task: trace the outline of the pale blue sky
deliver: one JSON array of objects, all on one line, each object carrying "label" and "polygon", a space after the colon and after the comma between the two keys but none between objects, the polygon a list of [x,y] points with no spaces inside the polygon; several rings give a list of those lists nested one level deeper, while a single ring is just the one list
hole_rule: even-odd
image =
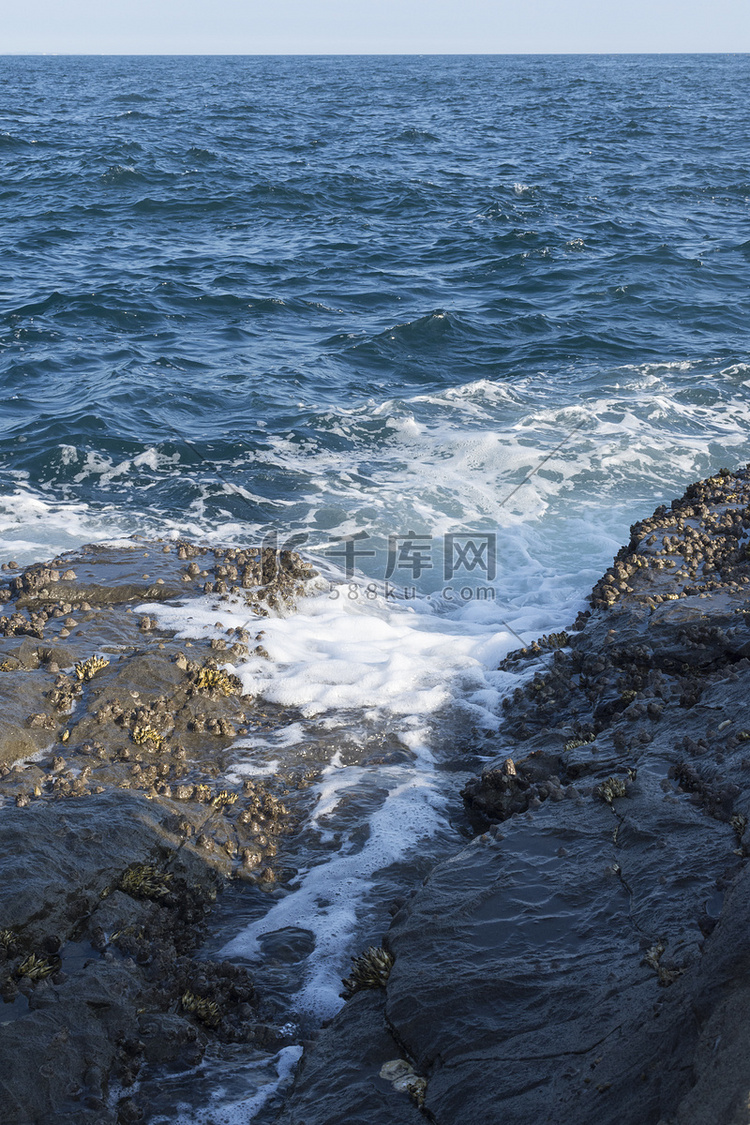
[{"label": "pale blue sky", "polygon": [[11,4],[6,1],[0,22],[0,53],[165,53],[247,54],[324,53],[691,52],[750,52],[750,0],[525,0],[298,0],[63,0],[28,0]]}]

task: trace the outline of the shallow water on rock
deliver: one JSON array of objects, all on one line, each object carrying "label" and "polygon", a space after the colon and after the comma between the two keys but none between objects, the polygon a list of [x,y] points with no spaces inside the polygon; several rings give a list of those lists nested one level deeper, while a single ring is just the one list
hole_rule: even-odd
[{"label": "shallow water on rock", "polygon": [[[216,1046],[205,1058],[197,1075],[191,1073],[142,1085],[154,1112],[153,1125],[169,1122],[226,1125],[242,1121],[271,1122],[278,1107],[279,1068],[295,1063],[295,1045],[314,1037],[319,1026],[341,1007],[342,978],[348,975],[351,957],[382,941],[393,910],[428,873],[434,863],[465,843],[470,833],[459,791],[470,770],[459,770],[453,744],[430,750],[423,746],[415,752],[390,731],[373,729],[367,739],[350,735],[344,742],[339,729],[311,740],[298,723],[299,743],[279,737],[270,752],[279,771],[298,769],[301,747],[319,778],[293,800],[299,827],[281,842],[278,854],[279,884],[270,889],[239,883],[231,884],[220,899],[203,956],[226,958],[249,966],[262,999],[273,1006],[275,1023],[286,1024],[291,1046],[284,1055]],[[255,763],[242,759],[240,747],[237,762],[224,775],[228,784],[253,772]]]}]

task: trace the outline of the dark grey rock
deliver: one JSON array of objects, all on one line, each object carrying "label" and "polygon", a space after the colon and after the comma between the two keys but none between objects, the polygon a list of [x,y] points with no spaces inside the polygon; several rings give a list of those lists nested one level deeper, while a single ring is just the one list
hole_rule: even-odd
[{"label": "dark grey rock", "polygon": [[[241,792],[218,790],[213,785],[238,724],[268,726],[268,716],[246,717],[238,683],[220,669],[213,650],[220,648],[223,661],[248,650],[213,640],[180,646],[169,632],[131,612],[140,600],[162,601],[207,592],[221,598],[231,590],[258,614],[292,602],[314,572],[294,552],[210,550],[185,543],[170,548],[136,539],[129,547],[87,547],[58,565],[26,567],[0,589],[0,858],[0,1120],[3,1125],[122,1125],[147,1118],[135,1084],[139,1074],[189,1069],[199,1063],[208,1041],[261,1044],[270,1051],[286,1041],[261,1006],[248,972],[236,965],[194,959],[223,878],[233,873],[252,882],[260,877],[241,857],[254,849],[266,881],[272,883],[276,836],[288,826],[289,812],[267,785],[248,783]],[[73,668],[95,655],[95,664]]]},{"label": "dark grey rock", "polygon": [[403,1051],[390,1034],[384,1016],[383,991],[360,991],[349,1001],[330,1029],[324,1029],[317,1039],[313,1050],[306,1053],[296,1079],[294,1096],[279,1118],[279,1125],[310,1125],[314,1122],[325,1122],[329,1125],[370,1125],[374,1122],[384,1125],[417,1125],[425,1119],[407,1093],[395,1090],[389,1082],[379,1076],[383,1064],[402,1057]]}]

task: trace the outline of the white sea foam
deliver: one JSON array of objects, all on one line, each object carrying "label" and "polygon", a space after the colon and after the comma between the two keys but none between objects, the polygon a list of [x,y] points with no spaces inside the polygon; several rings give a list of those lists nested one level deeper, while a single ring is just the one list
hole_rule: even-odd
[{"label": "white sea foam", "polygon": [[401,601],[389,603],[381,596],[372,597],[367,585],[345,583],[300,601],[297,613],[259,618],[240,600],[219,603],[211,596],[193,599],[180,606],[149,603],[140,607],[181,638],[216,637],[239,626],[263,630],[262,644],[269,658],[251,655],[245,662],[228,666],[241,680],[245,693],[284,707],[298,709],[304,717],[342,714],[349,711],[396,716],[407,725],[420,725],[459,696],[474,707],[478,718],[493,726],[496,719],[491,709],[500,701],[502,677],[491,671],[506,652],[535,637],[539,621],[562,627],[573,608],[561,589],[545,613],[510,606],[509,621],[504,620],[505,607],[492,602],[451,606],[443,599],[419,598],[414,605]]},{"label": "white sea foam", "polygon": [[[308,929],[315,937],[315,948],[308,958],[306,979],[293,1002],[298,1013],[330,1018],[341,1006],[341,977],[348,961],[353,939],[361,928],[373,878],[428,844],[431,838],[444,829],[442,814],[446,797],[440,777],[431,770],[432,756],[426,746],[415,746],[416,766],[387,766],[374,770],[342,765],[340,758],[335,757],[316,786],[317,808],[308,830],[317,831],[320,838],[336,840],[337,850],[327,862],[299,871],[293,890],[273,905],[263,918],[243,930],[224,948],[223,955],[253,958],[261,954],[263,936],[288,926]],[[377,792],[365,827],[359,820],[347,829],[334,815],[349,792],[368,785]]]},{"label": "white sea foam", "polygon": [[[73,477],[74,483],[80,483],[90,476],[97,476],[101,485],[108,485],[116,478],[130,475],[134,469],[147,468],[154,471],[176,466],[180,461],[179,453],[168,455],[161,452],[152,446],[132,458],[126,458],[116,463],[111,457],[93,451],[87,452],[80,471]],[[63,463],[74,463],[64,458],[71,458],[70,447],[63,446]],[[79,460],[76,454],[75,463]]]},{"label": "white sea foam", "polygon": [[[411,759],[399,765],[349,766],[335,753],[312,792],[315,804],[304,832],[334,848],[325,862],[300,870],[288,893],[225,947],[224,955],[254,958],[261,952],[263,936],[285,927],[305,928],[313,933],[316,947],[307,959],[305,980],[293,1002],[299,1013],[327,1019],[340,1007],[340,983],[355,941],[367,925],[368,903],[382,873],[430,849],[430,841],[450,831],[444,809],[456,777],[435,770],[432,720],[457,704],[468,714],[464,724],[495,729],[502,695],[515,680],[511,674],[493,670],[505,652],[537,634],[539,621],[561,628],[573,607],[561,591],[543,614],[538,608],[511,607],[514,626],[503,620],[501,608],[492,603],[460,605],[424,597],[411,604],[369,596],[366,584],[346,584],[301,599],[296,613],[258,619],[241,601],[220,603],[210,597],[191,599],[182,606],[146,605],[139,607],[184,638],[208,637],[233,630],[237,624],[260,629],[268,658],[252,657],[242,664],[227,666],[241,678],[245,692],[298,711],[309,720],[324,720],[329,733],[339,730],[349,740],[378,721],[410,751]],[[233,767],[230,779],[262,773],[282,746],[304,745],[304,719],[265,737],[239,740],[234,753],[247,748],[248,758]],[[356,800],[357,817],[348,823],[346,809],[349,798]]]},{"label": "white sea foam", "polygon": [[[276,1056],[261,1067],[252,1061],[246,1066],[237,1068],[235,1086],[239,1085],[245,1070],[247,1074],[244,1085],[256,1088],[250,1096],[243,1096],[221,1084],[212,1089],[210,1106],[203,1109],[189,1109],[169,1117],[170,1125],[244,1125],[253,1120],[283,1084],[290,1079],[303,1053],[303,1048],[297,1044],[280,1049]],[[259,1077],[272,1068],[277,1072],[275,1077],[256,1086]],[[163,1117],[157,1114],[156,1121],[165,1121]]]},{"label": "white sea foam", "polygon": [[[62,486],[62,501],[52,487],[37,491],[18,478],[0,501],[0,549],[26,562],[94,540],[138,532],[157,535],[185,535],[211,543],[255,541],[268,528],[237,512],[237,500],[247,500],[248,513],[273,510],[286,529],[307,532],[309,549],[323,550],[330,541],[364,530],[380,539],[412,529],[437,536],[466,529],[501,529],[506,553],[524,552],[536,530],[538,540],[570,542],[577,538],[569,519],[587,520],[609,541],[620,540],[631,521],[668,493],[678,495],[689,481],[749,457],[750,410],[748,370],[741,364],[722,369],[720,363],[681,361],[557,375],[555,382],[542,372],[504,382],[484,380],[400,399],[370,400],[310,414],[317,421],[304,438],[269,433],[264,447],[218,467],[225,480],[213,480],[202,468],[191,481],[198,493],[183,512],[157,510],[155,483],[190,472],[176,454],[164,454],[155,447],[119,461],[101,452],[60,446],[60,463],[77,469],[73,481]],[[276,480],[280,472],[289,479],[286,495],[266,494],[261,482]],[[578,557],[592,557],[598,567],[606,555],[591,553],[591,533]],[[233,512],[222,511],[221,496],[226,495]],[[568,552],[562,564],[569,570],[574,552]],[[78,500],[84,484],[90,504]],[[345,447],[331,449],[331,434]]]},{"label": "white sea foam", "polygon": [[[464,528],[501,527],[561,520],[573,508],[617,534],[667,489],[678,495],[689,481],[715,470],[718,461],[741,462],[749,455],[750,408],[742,375],[735,367],[711,370],[685,362],[618,368],[553,384],[544,373],[501,383],[483,380],[401,400],[372,401],[330,410],[321,420],[321,440],[268,435],[270,447],[253,455],[253,466],[267,473],[282,469],[299,479],[298,509],[313,546],[324,543],[324,534],[343,536],[365,529],[383,536],[412,527],[439,535]],[[330,449],[331,432],[347,440],[347,449]],[[382,424],[374,443],[372,422]]]},{"label": "white sea foam", "polygon": [[131,517],[110,507],[94,514],[86,503],[57,501],[25,485],[21,485],[0,496],[0,556],[8,560],[13,559],[21,565],[47,559],[65,551],[74,549],[87,542],[97,542],[129,534]]}]

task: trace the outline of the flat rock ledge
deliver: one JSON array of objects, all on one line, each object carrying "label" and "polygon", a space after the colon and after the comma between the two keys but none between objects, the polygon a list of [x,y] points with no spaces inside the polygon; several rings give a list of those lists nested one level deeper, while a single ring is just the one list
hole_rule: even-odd
[{"label": "flat rock ledge", "polygon": [[[118,547],[95,546],[26,570],[5,563],[6,584],[0,586],[0,994],[0,1121],[5,1125],[130,1125],[147,1120],[149,1108],[138,1087],[198,1065],[209,1045],[215,1055],[225,1043],[274,1050],[290,1041],[244,968],[199,956],[217,897],[229,879],[243,879],[250,894],[264,895],[288,877],[278,863],[278,842],[294,825],[299,793],[309,782],[304,770],[224,788],[217,780],[233,762],[237,740],[267,731],[285,718],[244,694],[232,668],[252,651],[263,657],[261,616],[293,605],[315,573],[295,553],[256,549],[211,550],[188,543],[153,543],[136,539]],[[220,609],[227,599],[248,607],[244,625],[208,632],[204,640],[178,641],[139,606],[207,594]]]},{"label": "flat rock ledge", "polygon": [[[505,659],[504,666],[522,673],[522,685],[508,701],[495,757],[463,793],[478,834],[463,850],[438,866],[395,915],[382,944],[395,960],[384,987],[358,990],[306,1054],[278,1125],[400,1125],[423,1118],[442,1125],[709,1125],[746,1125],[750,1120],[750,838],[750,473],[745,469],[696,483],[682,497],[631,528],[631,538],[591,594],[590,607],[568,632],[544,638]],[[400,1058],[408,1076],[394,1082]]]}]

